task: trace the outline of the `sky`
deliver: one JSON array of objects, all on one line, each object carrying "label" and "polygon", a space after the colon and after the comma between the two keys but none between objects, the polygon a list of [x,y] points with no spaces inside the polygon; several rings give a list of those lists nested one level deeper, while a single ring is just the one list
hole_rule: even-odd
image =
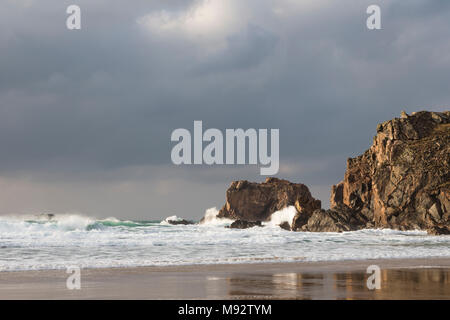
[{"label": "sky", "polygon": [[[171,0],[57,0],[0,0],[0,215],[50,213],[75,213],[101,218],[109,217],[144,220],[158,219],[173,215],[190,219],[200,219],[208,208],[225,204],[225,193],[232,180],[264,181],[257,166],[175,166],[171,160],[171,132],[178,128],[193,129],[193,120],[202,120],[204,128],[278,128],[280,132],[280,171],[276,176],[307,185],[315,197],[328,207],[331,186],[343,179],[347,158],[357,156],[370,147],[378,123],[399,116],[401,111],[447,110],[450,103],[450,0],[197,0],[193,1]],[[367,7],[373,3],[381,7],[381,30],[367,30]],[[71,3],[81,7],[81,30],[68,30],[66,9]]]}]

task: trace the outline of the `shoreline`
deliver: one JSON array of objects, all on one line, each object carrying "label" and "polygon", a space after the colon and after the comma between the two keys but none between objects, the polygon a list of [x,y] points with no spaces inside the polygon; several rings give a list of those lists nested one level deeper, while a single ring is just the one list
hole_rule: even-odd
[{"label": "shoreline", "polygon": [[[321,262],[289,262],[204,265],[162,266],[115,268],[91,268],[81,269],[81,290],[68,290],[65,283],[70,275],[64,270],[0,271],[0,299],[188,299],[352,299],[450,299],[450,258],[393,259],[354,260]],[[366,282],[369,275],[366,268],[371,265],[378,265],[381,271],[382,285],[380,290],[367,290]]]}]

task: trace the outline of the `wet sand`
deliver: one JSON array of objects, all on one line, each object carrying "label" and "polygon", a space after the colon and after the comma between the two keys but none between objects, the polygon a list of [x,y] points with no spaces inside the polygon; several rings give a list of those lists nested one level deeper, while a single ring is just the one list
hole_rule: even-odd
[{"label": "wet sand", "polygon": [[[63,270],[0,272],[0,299],[450,299],[450,257],[441,259],[399,259],[331,262],[276,263],[254,264],[172,266],[168,267],[153,267],[86,269],[81,269],[81,290],[67,290],[66,281],[69,275]],[[378,265],[381,270],[381,288],[373,290],[367,289],[367,267],[371,265]]]}]

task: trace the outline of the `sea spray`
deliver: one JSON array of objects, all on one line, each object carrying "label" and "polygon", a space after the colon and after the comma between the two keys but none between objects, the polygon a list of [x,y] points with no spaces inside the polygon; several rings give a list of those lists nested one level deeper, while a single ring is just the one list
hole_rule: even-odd
[{"label": "sea spray", "polygon": [[264,223],[264,225],[273,227],[281,225],[281,224],[286,222],[291,226],[292,226],[292,222],[297,212],[296,208],[294,206],[290,206],[275,212],[271,215],[271,217],[270,221]]},{"label": "sea spray", "polygon": [[177,217],[179,216],[173,215],[171,216],[170,216],[166,218],[163,221],[162,220],[160,224],[163,225],[170,225],[169,221],[180,221],[184,219]]},{"label": "sea spray", "polygon": [[230,224],[235,220],[223,218],[219,218],[217,217],[219,213],[219,212],[216,207],[214,207],[206,210],[205,214],[203,218],[200,223],[200,225],[206,225],[213,226]]}]

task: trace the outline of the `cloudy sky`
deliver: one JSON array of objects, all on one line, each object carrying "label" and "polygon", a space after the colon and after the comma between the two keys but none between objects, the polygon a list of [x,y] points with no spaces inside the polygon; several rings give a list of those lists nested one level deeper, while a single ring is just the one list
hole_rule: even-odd
[{"label": "cloudy sky", "polygon": [[[170,215],[199,219],[207,208],[224,205],[226,188],[235,179],[263,180],[256,166],[177,167],[172,164],[170,134],[176,128],[192,129],[194,120],[202,120],[204,128],[280,128],[280,177],[307,184],[314,195],[327,207],[330,187],[343,178],[347,158],[361,153],[370,146],[377,123],[399,116],[401,110],[447,110],[450,103],[450,0],[200,0],[193,1],[171,0],[0,0],[0,214],[59,213],[80,213],[92,216],[142,219],[163,218]],[[366,27],[366,8],[377,3],[382,9],[382,30],[369,31]],[[66,8],[72,4],[80,5],[82,14],[82,29],[70,31],[66,29]]]}]

